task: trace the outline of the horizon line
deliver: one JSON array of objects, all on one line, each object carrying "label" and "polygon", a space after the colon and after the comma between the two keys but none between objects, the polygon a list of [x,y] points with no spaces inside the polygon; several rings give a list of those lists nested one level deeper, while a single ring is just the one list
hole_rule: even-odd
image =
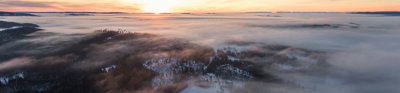
[{"label": "horizon line", "polygon": [[[250,11],[248,12],[172,12],[160,13],[162,14],[179,13],[346,13],[363,12],[400,12],[400,11],[351,11],[343,12],[345,11],[332,12],[320,11],[310,12],[308,11],[304,12],[300,11],[278,11],[274,12],[268,11]],[[151,12],[124,12],[112,11],[104,12],[88,11],[83,12],[81,11],[66,11],[60,12],[50,11],[42,12],[26,11],[21,12],[9,11],[0,11],[1,12],[6,12],[23,13],[153,13]]]}]

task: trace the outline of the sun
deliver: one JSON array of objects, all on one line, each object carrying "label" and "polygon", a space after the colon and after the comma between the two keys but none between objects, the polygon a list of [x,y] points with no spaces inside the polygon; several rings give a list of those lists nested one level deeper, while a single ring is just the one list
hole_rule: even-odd
[{"label": "sun", "polygon": [[165,13],[170,13],[171,11],[170,7],[166,7],[152,6],[146,6],[142,8],[143,11],[152,13],[156,14]]},{"label": "sun", "polygon": [[184,0],[133,0],[133,2],[136,2],[142,5],[141,10],[143,10],[145,12],[153,13],[157,14],[162,13],[169,13],[173,12],[173,8],[175,8]]}]

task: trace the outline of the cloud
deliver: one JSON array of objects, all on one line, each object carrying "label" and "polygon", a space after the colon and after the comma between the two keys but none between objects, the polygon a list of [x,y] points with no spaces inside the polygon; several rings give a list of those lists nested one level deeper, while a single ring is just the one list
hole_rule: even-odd
[{"label": "cloud", "polygon": [[[315,52],[311,52],[286,46],[271,46],[261,43],[233,41],[228,43],[234,45],[242,46],[251,45],[259,45],[259,49],[255,49],[241,53],[234,48],[216,49],[206,46],[201,46],[182,39],[170,38],[150,34],[136,33],[130,33],[105,31],[86,34],[75,34],[71,35],[57,34],[47,34],[39,32],[32,34],[26,38],[12,41],[0,46],[0,52],[8,54],[0,54],[9,58],[2,59],[0,66],[0,73],[11,74],[13,73],[24,72],[25,78],[27,82],[20,84],[20,82],[12,81],[5,87],[0,87],[0,92],[9,91],[50,91],[84,92],[94,90],[102,92],[139,92],[143,91],[156,93],[173,92],[178,92],[183,90],[190,84],[192,80],[206,82],[205,86],[215,84],[212,80],[224,84],[216,86],[229,86],[231,81],[235,81],[233,85],[237,85],[236,81],[253,80],[263,82],[261,85],[269,85],[264,83],[280,81],[266,71],[264,72],[261,68],[270,66],[267,64],[258,65],[257,62],[262,63],[266,60],[272,60],[267,63],[273,63],[276,59],[291,65],[305,65],[303,64],[289,64],[292,63],[302,62],[295,59],[297,56],[289,59],[285,54],[291,52],[302,53],[298,55],[312,56]],[[103,73],[101,69],[115,64],[115,68]],[[24,87],[39,87],[25,90]],[[208,77],[212,81],[202,80]],[[82,81],[80,82],[69,82],[72,81]],[[253,92],[263,92],[261,90]],[[143,66],[146,64],[151,67]],[[16,88],[11,85],[17,85]],[[255,88],[254,85],[249,87]],[[279,85],[270,85],[273,86],[281,86]],[[7,71],[1,69],[8,69]]]},{"label": "cloud", "polygon": [[139,9],[137,4],[131,3],[127,4],[115,1],[115,2],[108,1],[110,2],[97,1],[83,2],[76,3],[77,1],[70,2],[68,1],[30,1],[16,0],[18,1],[10,0],[2,0],[0,3],[1,11],[19,11],[24,12],[28,11],[39,12],[67,12],[65,11],[72,12],[131,12],[138,11]]},{"label": "cloud", "polygon": [[365,43],[358,44],[351,47],[344,52],[336,53],[330,57],[328,61],[334,66],[332,71],[338,78],[344,80],[341,82],[346,82],[346,86],[353,87],[357,93],[374,93],[378,92],[393,93],[400,91],[396,86],[400,86],[400,75],[397,74],[400,70],[398,67],[400,64],[398,60],[400,53],[400,49],[397,48],[400,44],[394,43],[390,43],[392,42],[384,40],[382,41],[372,41]]},{"label": "cloud", "polygon": [[25,57],[21,57],[19,58],[15,58],[11,60],[0,63],[0,70],[2,70],[10,68],[15,68],[23,66],[27,66],[32,64],[32,58]]},{"label": "cloud", "polygon": [[[234,39],[242,40],[251,42],[240,42],[232,41],[227,43],[239,46],[251,46],[260,44],[258,40],[266,41],[271,40],[275,40],[280,44],[285,43],[292,46],[300,46],[311,49],[322,48],[329,48],[333,46],[341,51],[330,52],[328,61],[331,67],[326,67],[322,69],[311,69],[311,72],[292,72],[288,74],[281,71],[273,74],[281,76],[288,84],[288,86],[274,83],[272,84],[262,82],[250,83],[243,88],[240,92],[262,92],[271,89],[286,91],[285,93],[293,91],[297,93],[303,89],[309,89],[314,91],[308,92],[325,93],[329,92],[338,93],[357,93],[378,92],[382,90],[386,93],[395,93],[400,90],[394,87],[399,85],[399,79],[397,66],[399,65],[397,61],[400,55],[399,44],[395,42],[400,40],[397,28],[393,29],[387,28],[383,29],[369,28],[364,27],[384,25],[388,27],[394,26],[399,23],[392,23],[391,18],[383,18],[386,20],[378,20],[374,19],[367,22],[363,21],[356,21],[361,24],[361,28],[341,30],[336,28],[335,24],[347,23],[355,20],[342,19],[346,22],[333,22],[338,19],[324,18],[328,22],[314,23],[303,23],[305,19],[298,25],[288,24],[284,24],[274,28],[310,28],[308,29],[290,29],[289,31],[280,29],[268,29],[256,27],[251,28],[247,27],[228,24],[219,24],[203,25],[202,23],[194,24],[197,22],[185,22],[184,25],[174,24],[170,25],[160,24],[151,24],[153,21],[148,21],[151,26],[169,27],[174,30],[170,32],[165,31],[164,33],[175,34],[189,33],[184,36],[193,37],[204,39],[212,39],[219,41]],[[129,78],[127,77],[145,76],[151,78],[154,73],[150,73],[151,71],[140,68],[140,62],[144,60],[137,56],[130,56],[130,59],[119,58],[123,55],[131,53],[142,55],[150,55],[138,51],[139,45],[143,45],[150,49],[157,45],[165,49],[177,44],[169,44],[169,41],[165,41],[153,39],[143,39],[143,42],[137,42],[132,44],[128,42],[115,42],[101,45],[97,44],[88,48],[70,48],[73,49],[85,49],[92,58],[85,58],[85,56],[64,59],[84,59],[88,63],[103,62],[107,64],[109,60],[120,59],[120,60],[109,62],[119,62],[124,61],[122,66],[118,65],[116,69],[111,70],[109,74],[104,75],[107,80],[97,83],[100,87],[104,86],[111,91],[119,91],[118,87],[125,87],[122,85],[117,87],[118,82],[145,83],[152,82],[147,78],[138,77],[136,78]],[[43,50],[53,50],[48,46],[67,48],[70,44],[61,43],[56,43],[49,45],[49,41],[64,40],[67,42],[80,42],[79,39],[55,38],[42,38],[27,40],[26,44],[15,45],[18,46],[25,46],[32,42],[42,40],[38,43],[45,45],[36,45]],[[37,49],[25,49],[17,52],[32,54],[34,53],[39,54],[48,53],[48,51],[34,51]],[[78,23],[74,21],[67,21],[64,23],[69,23],[80,26],[92,22],[80,21]],[[111,25],[121,24],[133,26],[127,22],[106,21]],[[250,59],[261,63],[272,61],[259,58]],[[253,23],[256,24],[272,26],[281,21],[273,20],[272,25],[264,23]],[[54,57],[42,62],[53,62],[58,57]],[[97,66],[102,64],[86,64],[86,67]],[[133,84],[126,83],[127,87],[139,87]],[[137,26],[138,29],[147,29],[145,24],[144,26]],[[254,55],[261,56],[266,55],[261,53],[253,53]],[[65,25],[58,27],[56,31],[62,30]],[[143,70],[137,73],[131,68]],[[133,70],[130,72],[122,73],[126,70]],[[388,23],[378,23],[387,20]],[[254,47],[255,52],[260,50]],[[98,77],[101,81],[103,75]],[[101,40],[108,39],[104,36]],[[292,68],[286,66],[276,65],[283,67]],[[178,50],[182,47],[174,47]],[[127,73],[132,76],[124,76]],[[342,24],[345,25],[356,25],[354,24]],[[275,52],[273,51],[261,51],[264,52]],[[82,39],[92,38],[89,34],[89,37]],[[192,54],[196,53],[187,53],[187,55]],[[142,21],[138,23],[143,25]],[[329,25],[320,25],[325,23]],[[314,29],[316,28],[325,28],[323,29]],[[151,43],[157,43],[152,46]],[[14,49],[19,47],[10,47]],[[82,66],[80,63],[76,66]],[[318,20],[318,16],[314,19]],[[302,25],[304,24],[312,24],[310,25]],[[189,30],[181,30],[186,28]],[[254,40],[251,38],[259,38]],[[178,55],[182,53],[174,53]],[[245,23],[250,23],[246,20]],[[72,45],[80,45],[78,44],[71,44]],[[99,25],[96,24],[94,28]],[[117,74],[112,72],[119,72]],[[152,85],[145,85],[149,87]],[[62,57],[57,59],[63,59]],[[137,81],[144,80],[142,82]]]},{"label": "cloud", "polygon": [[53,2],[41,2],[25,1],[0,1],[0,4],[3,5],[7,6],[20,7],[33,7],[42,8],[46,8],[55,7],[53,6],[52,5]]},{"label": "cloud", "polygon": [[351,24],[292,24],[276,25],[261,25],[257,24],[249,25],[246,26],[252,27],[269,28],[273,28],[294,29],[308,28],[309,29],[355,29],[360,28],[360,25],[359,25],[355,23]]}]

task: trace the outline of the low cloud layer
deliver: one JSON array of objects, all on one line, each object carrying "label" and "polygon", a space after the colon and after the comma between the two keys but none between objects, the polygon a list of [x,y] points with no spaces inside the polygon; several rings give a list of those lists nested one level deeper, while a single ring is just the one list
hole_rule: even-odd
[{"label": "low cloud layer", "polygon": [[[45,88],[49,86],[59,86],[56,84],[43,82],[57,81],[61,80],[84,81],[80,83],[60,82],[66,85],[80,84],[86,89],[92,89],[87,86],[94,86],[94,91],[100,87],[105,90],[98,91],[121,92],[125,91],[132,92],[174,92],[178,91],[185,92],[200,91],[255,92],[265,93],[265,91],[273,92],[298,93],[373,93],[377,92],[396,93],[399,80],[398,71],[399,45],[395,42],[400,40],[398,31],[399,22],[394,21],[398,17],[392,16],[359,15],[336,13],[312,13],[308,14],[298,13],[277,13],[280,17],[261,17],[257,14],[244,14],[198,14],[186,15],[180,14],[162,15],[157,17],[137,14],[133,15],[123,15],[103,16],[95,14],[81,18],[62,15],[49,16],[29,18],[17,17],[19,18],[6,17],[2,20],[10,20],[20,22],[32,22],[40,24],[42,32],[36,32],[23,39],[19,39],[0,46],[0,51],[7,51],[7,58],[0,61],[8,67],[2,67],[1,77],[10,79],[7,86],[13,86],[12,84],[20,84],[24,80],[30,80],[41,83],[17,87],[22,90],[27,89],[26,86]],[[239,69],[228,74],[218,74],[222,72],[202,73],[186,74],[192,70],[210,72],[203,68],[211,59],[220,64],[210,67],[228,72]],[[92,31],[100,28],[121,29],[129,29],[106,34]],[[190,64],[190,71],[183,71],[175,68],[189,69],[181,64],[173,64],[174,62]],[[48,81],[43,81],[39,78],[30,78],[28,77],[44,75]],[[11,78],[24,71],[24,79],[18,78]],[[232,74],[238,79],[220,78]],[[219,80],[226,83],[217,84],[206,81]],[[67,74],[61,74],[51,69],[60,69]],[[240,78],[240,76],[247,76],[246,71],[254,78]],[[136,33],[125,36],[126,30]],[[268,27],[254,27],[245,24],[251,24]],[[32,68],[34,72],[46,72],[44,73],[28,73]],[[47,20],[65,20],[60,22],[53,22]],[[153,33],[154,34],[142,34],[135,32]],[[155,69],[160,66],[167,69]],[[250,67],[258,69],[247,69],[246,66]],[[79,78],[83,74],[89,76]],[[225,65],[225,62],[234,64]],[[236,75],[237,71],[242,73]],[[77,27],[86,29],[76,29]],[[217,54],[221,56],[211,56]],[[65,78],[55,77],[64,76]]]},{"label": "low cloud layer", "polygon": [[[215,91],[227,90],[228,91],[237,87],[242,83],[257,82],[264,82],[261,84],[270,84],[279,86],[283,86],[285,80],[275,75],[272,71],[307,71],[312,68],[318,68],[324,63],[323,52],[311,51],[285,46],[237,41],[227,42],[230,44],[238,47],[229,47],[221,49],[214,49],[210,47],[194,44],[182,39],[170,38],[150,34],[136,33],[129,33],[123,30],[116,31],[101,30],[97,32],[86,34],[65,34],[38,32],[31,34],[30,37],[14,39],[0,46],[0,52],[7,52],[6,54],[2,54],[0,70],[2,83],[1,92],[105,92],[137,92],[160,93],[177,93],[183,91],[191,85],[200,86],[209,86],[202,89],[221,87],[226,87]],[[239,50],[236,48],[245,47],[249,45],[256,46],[247,50]],[[23,73],[23,78],[13,78],[15,73]],[[292,87],[296,89],[299,87]]]},{"label": "low cloud layer", "polygon": [[76,12],[115,12],[115,11],[122,12],[134,12],[139,10],[138,7],[140,7],[136,4],[132,3],[126,4],[122,3],[119,1],[113,1],[115,2],[110,1],[106,1],[86,2],[82,2],[78,3],[69,1],[35,1],[15,0],[1,0],[0,3],[0,7],[3,7],[0,11],[9,11],[30,12],[67,12],[71,11]]},{"label": "low cloud layer", "polygon": [[170,8],[173,10],[170,12],[249,12],[272,11],[295,11],[302,12],[306,11],[313,12],[317,11],[322,12],[341,12],[345,11],[349,12],[360,11],[397,11],[400,9],[395,6],[399,6],[399,0],[370,1],[366,2],[362,0],[354,0],[350,1],[342,0],[299,0],[295,1],[291,0],[271,1],[259,0],[248,0],[244,1],[240,0],[193,0],[189,1],[179,0],[174,0],[170,2],[164,2],[161,0],[107,0],[85,1],[83,2],[79,0],[1,0],[0,3],[1,11],[20,11],[41,12],[58,11],[56,12],[75,11],[79,11],[106,12],[152,12],[150,11],[144,11],[143,6],[164,3],[157,6],[159,7],[165,5],[169,6],[163,8]]},{"label": "low cloud layer", "polygon": [[37,7],[42,8],[46,8],[55,7],[51,5],[53,3],[49,2],[41,2],[25,1],[0,1],[0,5],[4,6],[5,7],[33,7],[31,8]]}]

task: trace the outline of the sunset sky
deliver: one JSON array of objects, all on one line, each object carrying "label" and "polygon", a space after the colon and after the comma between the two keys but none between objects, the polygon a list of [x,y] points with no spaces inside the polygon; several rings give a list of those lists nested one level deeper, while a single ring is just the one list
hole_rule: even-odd
[{"label": "sunset sky", "polygon": [[74,12],[154,12],[158,13],[169,12],[255,12],[268,11],[272,12],[279,11],[306,12],[339,12],[362,11],[400,11],[400,0],[89,0],[20,0],[0,0],[0,11],[23,12],[63,12],[67,11]]}]

